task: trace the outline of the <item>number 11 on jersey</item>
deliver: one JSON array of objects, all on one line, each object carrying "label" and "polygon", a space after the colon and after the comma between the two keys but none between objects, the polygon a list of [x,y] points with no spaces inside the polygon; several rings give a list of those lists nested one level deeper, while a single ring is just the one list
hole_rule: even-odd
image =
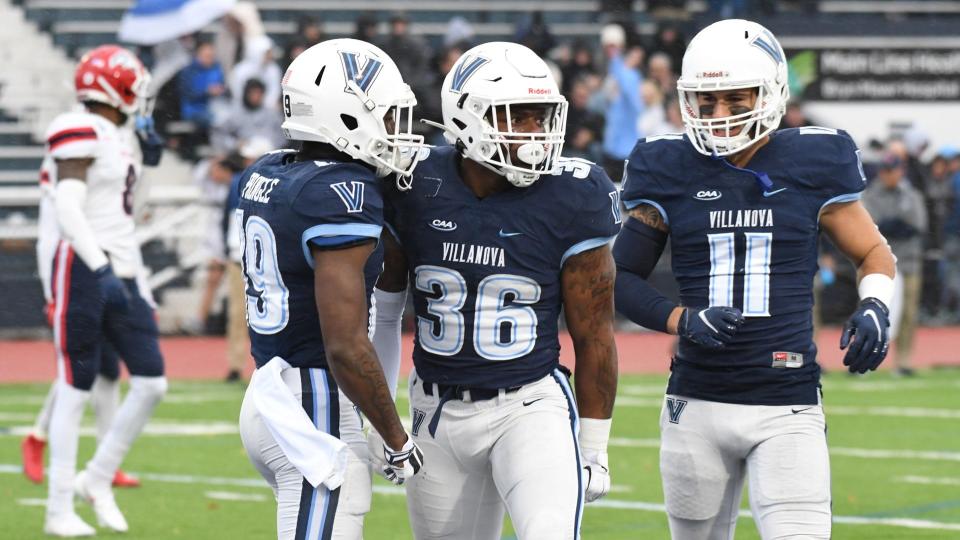
[{"label": "number 11 on jersey", "polygon": [[772,242],[772,233],[743,233],[745,238],[745,260],[741,272],[737,272],[735,251],[736,233],[707,234],[710,251],[709,305],[736,307],[733,302],[734,290],[734,279],[737,274],[743,274],[743,300],[741,310],[745,317],[769,317],[770,279],[770,269]]}]

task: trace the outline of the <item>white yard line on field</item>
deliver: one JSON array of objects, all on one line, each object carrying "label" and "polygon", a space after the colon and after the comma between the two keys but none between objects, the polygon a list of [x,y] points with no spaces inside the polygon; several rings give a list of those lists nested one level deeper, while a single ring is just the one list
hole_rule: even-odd
[{"label": "white yard line on field", "polygon": [[[171,422],[155,423],[151,422],[144,428],[143,435],[148,436],[200,436],[223,435],[233,435],[239,433],[239,429],[237,423],[215,422],[206,422],[202,423],[196,422],[187,423]],[[32,431],[32,426],[14,426],[7,429],[0,430],[0,437],[22,437],[27,435]],[[91,426],[81,427],[80,435],[86,437],[92,437],[96,435],[96,429]]]},{"label": "white yard line on field", "polygon": [[[955,523],[899,518],[876,518],[852,516],[833,516],[833,523],[855,525],[874,525],[921,529],[960,531],[960,523]],[[142,479],[148,481],[190,484],[227,485],[268,488],[262,479],[216,477],[193,475],[171,475],[130,472]],[[646,511],[664,513],[665,509],[663,504],[638,501],[631,501],[612,499],[603,499],[589,504],[587,507]],[[372,490],[377,494],[392,496],[405,496],[405,489],[398,486],[375,485]],[[219,494],[221,500],[234,500],[253,501],[254,494],[242,494],[215,491],[204,493],[209,497],[213,494]],[[0,464],[0,473],[21,474],[20,466],[11,464]],[[44,499],[19,499],[20,504],[45,504]],[[740,510],[740,517],[752,518],[748,510]],[[264,496],[263,501],[268,501],[269,497]]]},{"label": "white yard line on field", "polygon": [[257,493],[243,493],[224,491],[207,491],[204,495],[208,498],[216,500],[252,502],[263,502],[268,500],[268,496]]},{"label": "white yard line on field", "polygon": [[929,477],[908,475],[906,476],[896,477],[895,480],[900,482],[909,483],[929,485],[941,485],[960,486],[960,478],[944,477]]}]

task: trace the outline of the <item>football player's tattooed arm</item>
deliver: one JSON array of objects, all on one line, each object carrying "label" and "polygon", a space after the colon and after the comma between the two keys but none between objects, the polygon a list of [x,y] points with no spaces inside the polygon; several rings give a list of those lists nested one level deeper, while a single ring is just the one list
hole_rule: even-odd
[{"label": "football player's tattooed arm", "polygon": [[839,250],[847,256],[857,267],[859,278],[871,274],[883,274],[891,278],[895,275],[895,258],[886,240],[880,233],[868,212],[860,201],[838,203],[827,206],[820,215],[820,224]]},{"label": "football player's tattooed arm", "polygon": [[[660,211],[654,206],[647,204],[641,204],[628,211],[629,217],[659,231],[669,234],[669,227]],[[678,332],[678,327],[680,319],[684,310],[683,306],[677,306],[671,312],[666,323],[666,329],[669,334],[676,335]],[[654,261],[653,266],[655,266],[657,261]]]},{"label": "football player's tattooed arm", "polygon": [[573,341],[576,360],[574,381],[579,412],[582,418],[609,419],[612,415],[617,383],[617,353],[614,336],[614,313],[613,294],[616,269],[609,247],[603,246],[570,257],[565,263],[561,276],[564,309],[567,326]]},{"label": "football player's tattooed arm", "polygon": [[407,439],[375,350],[367,335],[367,302],[363,268],[374,247],[373,241],[340,249],[321,249],[311,246],[314,263],[315,298],[329,367],[337,383],[344,392],[361,410],[381,435],[391,449],[402,449]]},{"label": "football player's tattooed arm", "polygon": [[399,243],[387,229],[385,228],[381,236],[385,248],[384,255],[384,268],[377,282],[377,288],[384,291],[393,292],[401,292],[407,288],[407,262],[406,257]]}]

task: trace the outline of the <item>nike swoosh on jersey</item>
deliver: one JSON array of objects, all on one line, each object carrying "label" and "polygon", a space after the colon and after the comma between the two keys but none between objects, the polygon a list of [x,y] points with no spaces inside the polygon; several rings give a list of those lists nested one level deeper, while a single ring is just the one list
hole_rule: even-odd
[{"label": "nike swoosh on jersey", "polygon": [[507,233],[502,230],[504,229],[500,229],[499,234],[500,237],[504,238],[518,236],[524,234],[521,232],[515,232]]},{"label": "nike swoosh on jersey", "polygon": [[764,191],[763,194],[764,197],[770,197],[776,194],[786,190],[788,188],[781,188],[776,190],[770,191]]}]

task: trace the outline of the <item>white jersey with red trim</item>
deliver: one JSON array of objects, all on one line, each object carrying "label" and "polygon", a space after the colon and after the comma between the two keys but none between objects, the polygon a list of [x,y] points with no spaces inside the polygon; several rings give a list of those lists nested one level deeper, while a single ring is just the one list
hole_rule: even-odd
[{"label": "white jersey with red trim", "polygon": [[127,278],[136,277],[143,266],[140,251],[134,234],[133,201],[135,184],[142,171],[142,158],[133,130],[116,125],[102,116],[82,111],[61,114],[51,123],[46,136],[47,147],[41,171],[40,229],[37,247],[41,278],[49,275],[53,257],[60,235],[54,205],[55,185],[58,178],[56,160],[89,158],[94,160],[86,172],[87,196],[84,212],[99,246],[106,254],[116,275]]}]

